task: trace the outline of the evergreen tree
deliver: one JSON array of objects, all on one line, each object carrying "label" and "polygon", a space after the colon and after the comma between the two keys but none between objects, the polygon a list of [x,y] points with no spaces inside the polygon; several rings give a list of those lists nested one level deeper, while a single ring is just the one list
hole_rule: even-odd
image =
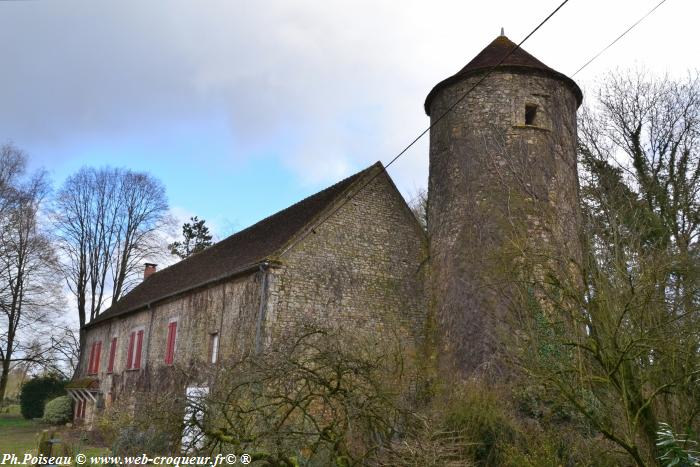
[{"label": "evergreen tree", "polygon": [[212,245],[212,236],[209,232],[208,228],[205,224],[205,219],[199,220],[197,216],[189,218],[191,222],[184,223],[182,229],[183,241],[177,241],[170,244],[168,246],[172,254],[184,259],[191,255],[199,252]]}]

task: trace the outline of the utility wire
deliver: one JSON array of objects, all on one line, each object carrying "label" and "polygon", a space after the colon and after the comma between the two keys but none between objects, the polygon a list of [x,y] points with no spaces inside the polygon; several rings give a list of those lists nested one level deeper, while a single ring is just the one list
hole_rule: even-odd
[{"label": "utility wire", "polygon": [[575,72],[571,76],[572,78],[594,61],[623,37],[650,15],[667,0],[661,0],[661,1],[627,29],[599,52],[582,66]]},{"label": "utility wire", "polygon": [[494,71],[499,66],[537,31],[565,5],[570,0],[564,0],[523,39],[516,45],[495,65],[488,69],[486,73],[458,99],[452,104],[441,114],[424,130],[384,166],[383,170],[378,172],[356,190],[348,195],[340,204],[311,229],[298,238],[285,249],[286,251],[303,239],[311,232],[318,228],[380,175],[402,156],[416,143],[445,117]]}]

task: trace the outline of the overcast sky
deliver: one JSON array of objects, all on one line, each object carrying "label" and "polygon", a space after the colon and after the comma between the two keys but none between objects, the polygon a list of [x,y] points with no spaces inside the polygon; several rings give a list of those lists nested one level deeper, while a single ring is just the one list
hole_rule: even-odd
[{"label": "overcast sky", "polygon": [[[238,230],[379,160],[386,163],[429,123],[421,105],[432,86],[458,70],[499,34],[501,25],[510,39],[519,43],[561,0],[424,1],[398,0],[234,1],[189,0],[85,1],[0,1],[0,141],[11,141],[28,152],[34,165],[50,170],[56,186],[82,165],[109,165],[149,171],[165,183],[172,208],[178,216],[199,215],[214,226],[219,236]],[[644,66],[656,72],[680,75],[700,67],[697,30],[700,7],[698,0],[670,0],[575,79],[586,92],[603,73],[615,67]],[[572,0],[522,47],[545,63],[568,76],[660,0]],[[427,137],[390,168],[390,173],[406,196],[427,184]]]}]

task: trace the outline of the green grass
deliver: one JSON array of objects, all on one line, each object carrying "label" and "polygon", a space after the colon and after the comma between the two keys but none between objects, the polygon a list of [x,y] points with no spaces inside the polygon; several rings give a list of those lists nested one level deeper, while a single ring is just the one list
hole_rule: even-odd
[{"label": "green grass", "polygon": [[20,415],[18,406],[10,406],[9,412],[4,412],[0,413],[0,454],[12,453],[20,455],[30,452],[35,448],[38,434],[44,427],[38,423],[30,420],[26,420]]},{"label": "green grass", "polygon": [[[0,456],[3,454],[16,454],[21,459],[24,454],[29,453],[35,453],[40,433],[45,430],[54,429],[38,421],[24,419],[19,412],[19,406],[10,406],[7,412],[4,411],[0,412]],[[87,445],[81,445],[80,452],[88,456],[93,455],[106,454],[109,450],[103,447],[99,447]],[[60,432],[55,436],[62,438]]]}]

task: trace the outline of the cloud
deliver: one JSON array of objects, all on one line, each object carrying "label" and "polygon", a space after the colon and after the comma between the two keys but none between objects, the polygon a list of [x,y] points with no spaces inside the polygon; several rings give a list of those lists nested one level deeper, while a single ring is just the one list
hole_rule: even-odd
[{"label": "cloud", "polygon": [[[512,1],[491,4],[455,1],[366,1],[268,0],[264,2],[171,0],[93,2],[88,0],[52,2],[2,2],[0,18],[0,54],[3,58],[3,72],[0,76],[0,139],[11,139],[38,152],[45,164],[84,156],[86,148],[154,144],[167,139],[178,145],[179,128],[212,128],[201,138],[227,140],[218,146],[228,148],[225,157],[188,153],[192,161],[204,157],[209,164],[226,164],[224,159],[273,158],[306,184],[330,183],[379,159],[387,162],[429,123],[422,111],[422,101],[432,85],[459,69],[505,26],[507,35],[516,40],[522,37],[550,11],[548,6]],[[611,3],[593,0],[585,5],[568,5],[525,46],[546,63],[568,73],[620,30],[622,17],[629,23],[645,10],[635,0]],[[425,183],[427,175],[427,145],[424,140],[391,170],[402,187]],[[657,41],[637,34],[624,47],[651,60],[669,59]],[[677,16],[672,35],[692,34],[679,23],[694,15]],[[597,23],[595,41],[590,40],[589,21]],[[610,51],[610,60],[621,60],[615,49]],[[670,5],[659,17],[674,13]]]}]

